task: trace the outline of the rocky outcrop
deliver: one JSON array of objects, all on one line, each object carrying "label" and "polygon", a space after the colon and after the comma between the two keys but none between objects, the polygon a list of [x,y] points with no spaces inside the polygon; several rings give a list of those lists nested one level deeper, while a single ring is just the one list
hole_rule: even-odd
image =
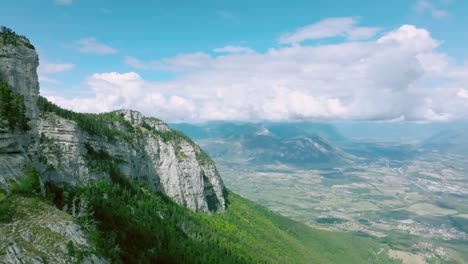
[{"label": "rocky outcrop", "polygon": [[72,216],[59,210],[53,206],[46,203],[35,198],[29,198],[16,196],[10,198],[15,205],[15,215],[10,223],[0,223],[0,263],[12,264],[31,263],[43,264],[41,263],[91,263],[98,264],[111,263],[102,257],[97,256],[93,253],[94,249],[91,243],[80,226],[76,224]]},{"label": "rocky outcrop", "polygon": [[[225,206],[223,191],[223,183],[212,161],[198,158],[203,152],[198,146],[184,138],[174,138],[170,140],[165,140],[158,133],[171,133],[170,128],[164,123],[153,118],[146,118],[136,111],[122,110],[114,113],[124,117],[139,133],[134,140],[110,140],[104,137],[91,135],[82,130],[74,121],[62,118],[53,113],[43,113],[39,121],[38,129],[41,136],[41,147],[48,169],[44,174],[47,180],[72,184],[82,184],[90,180],[108,177],[108,172],[96,168],[95,160],[90,157],[90,152],[102,153],[109,160],[116,161],[118,168],[123,174],[136,180],[145,181],[153,191],[162,191],[179,203],[191,209],[204,212],[222,210]],[[111,125],[116,129],[124,129],[121,123],[115,123]],[[150,131],[151,127],[155,129],[156,133]]]},{"label": "rocky outcrop", "polygon": [[17,45],[2,45],[0,42],[0,79],[8,83],[14,92],[23,94],[28,117],[33,121],[37,120],[39,113],[37,105],[37,101],[39,94],[39,87],[37,69],[39,62],[37,53],[32,49],[20,41],[19,41]]},{"label": "rocky outcrop", "polygon": [[6,45],[0,41],[0,78],[8,83],[15,92],[21,93],[24,97],[27,115],[30,120],[30,131],[26,133],[13,132],[5,129],[0,131],[0,188],[8,189],[8,181],[22,176],[23,169],[31,164],[43,174],[43,180],[75,185],[111,176],[109,171],[103,170],[101,162],[93,153],[110,162],[127,177],[146,182],[152,190],[164,192],[180,204],[194,210],[206,212],[223,210],[225,206],[223,191],[224,186],[214,164],[199,147],[188,138],[179,133],[173,131],[160,119],[144,117],[141,113],[130,110],[121,110],[111,113],[119,118],[114,121],[103,121],[111,130],[126,132],[130,127],[132,131],[129,138],[116,137],[112,139],[104,135],[89,133],[74,121],[50,112],[40,112],[37,103],[39,95],[39,87],[36,69],[38,65],[38,56],[30,44],[20,39],[16,45]]}]

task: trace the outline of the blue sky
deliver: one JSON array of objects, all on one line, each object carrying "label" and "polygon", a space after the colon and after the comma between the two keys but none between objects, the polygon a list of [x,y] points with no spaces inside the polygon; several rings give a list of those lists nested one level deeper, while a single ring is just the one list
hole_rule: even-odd
[{"label": "blue sky", "polygon": [[[435,121],[458,120],[468,109],[468,87],[463,85],[468,78],[468,33],[465,28],[468,24],[468,2],[459,0],[331,1],[131,1],[89,0],[3,0],[0,12],[0,23],[28,36],[37,49],[41,60],[40,74],[42,94],[65,107],[80,111],[100,112],[120,108],[135,108],[149,115],[155,115],[170,121],[191,121],[223,119],[245,120],[322,119]],[[456,101],[452,106],[444,105],[441,99]],[[317,55],[330,53],[330,61]],[[389,105],[374,104],[381,100]]]}]

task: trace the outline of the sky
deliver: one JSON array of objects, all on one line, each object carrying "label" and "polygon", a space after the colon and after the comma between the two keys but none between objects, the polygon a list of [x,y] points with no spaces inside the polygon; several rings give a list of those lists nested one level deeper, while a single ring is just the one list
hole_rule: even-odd
[{"label": "sky", "polygon": [[336,1],[243,1],[191,1],[39,0],[2,0],[0,11],[0,23],[29,38],[36,47],[40,58],[39,75],[41,94],[64,108],[82,112],[103,112],[124,108],[134,109],[169,122],[194,122],[214,120],[263,121],[307,120],[338,121],[344,120],[390,122],[441,122],[466,120],[468,116],[468,28],[468,1],[452,0]]}]

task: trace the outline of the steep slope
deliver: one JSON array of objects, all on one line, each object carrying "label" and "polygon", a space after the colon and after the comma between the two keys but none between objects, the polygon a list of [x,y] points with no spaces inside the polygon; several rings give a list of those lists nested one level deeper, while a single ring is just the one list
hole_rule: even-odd
[{"label": "steep slope", "polygon": [[[305,225],[281,216],[232,193],[228,193],[229,206],[223,213],[210,215],[190,210],[175,203],[165,195],[151,192],[145,187],[130,181],[122,182],[106,179],[85,187],[70,187],[62,189],[49,185],[47,189],[47,198],[23,192],[14,194],[0,200],[0,215],[4,216],[6,200],[13,207],[11,219],[0,218],[0,229],[4,235],[0,237],[0,261],[6,263],[88,263],[147,263],[399,263],[388,257],[388,248],[369,239],[331,232],[314,230]],[[60,211],[51,205],[51,200],[62,210]],[[90,212],[82,216],[74,211]]]}]

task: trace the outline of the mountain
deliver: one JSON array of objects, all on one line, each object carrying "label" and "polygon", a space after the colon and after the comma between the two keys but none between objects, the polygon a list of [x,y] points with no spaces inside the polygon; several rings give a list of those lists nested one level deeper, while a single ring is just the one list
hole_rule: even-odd
[{"label": "mountain", "polygon": [[[238,196],[226,189],[213,161],[189,137],[171,128],[159,119],[144,116],[138,112],[130,110],[119,110],[108,113],[94,114],[77,113],[63,109],[40,96],[36,70],[39,62],[34,47],[25,36],[21,36],[3,27],[0,32],[0,229],[0,263],[267,263],[395,263],[388,255],[389,247],[378,243],[372,239],[325,231],[319,231],[279,215]],[[291,139],[267,138],[250,143],[262,148],[268,147],[269,141],[280,142]],[[332,150],[317,138],[313,138],[319,149]],[[257,131],[259,137],[271,135],[265,130]],[[303,145],[315,143],[299,140]]]},{"label": "mountain", "polygon": [[273,134],[282,139],[300,136],[317,135],[326,138],[331,141],[337,141],[346,140],[346,138],[339,133],[332,125],[324,123],[304,122],[271,122],[253,123],[231,122],[217,122],[214,121],[210,122],[193,124],[187,123],[177,123],[171,124],[171,127],[184,132],[193,139],[201,139],[226,138],[232,135],[236,135],[244,133],[254,133],[264,128],[268,129]]},{"label": "mountain", "polygon": [[426,140],[422,142],[421,147],[427,151],[444,153],[445,154],[449,154],[468,155],[468,127],[459,127],[441,131]]},{"label": "mountain", "polygon": [[307,168],[320,166],[329,167],[352,162],[353,157],[345,152],[328,138],[341,142],[347,141],[331,125],[311,123],[237,123],[214,122],[203,124],[173,124],[173,126],[187,134],[193,136],[212,157],[233,161],[246,161],[252,164],[283,164]]}]

